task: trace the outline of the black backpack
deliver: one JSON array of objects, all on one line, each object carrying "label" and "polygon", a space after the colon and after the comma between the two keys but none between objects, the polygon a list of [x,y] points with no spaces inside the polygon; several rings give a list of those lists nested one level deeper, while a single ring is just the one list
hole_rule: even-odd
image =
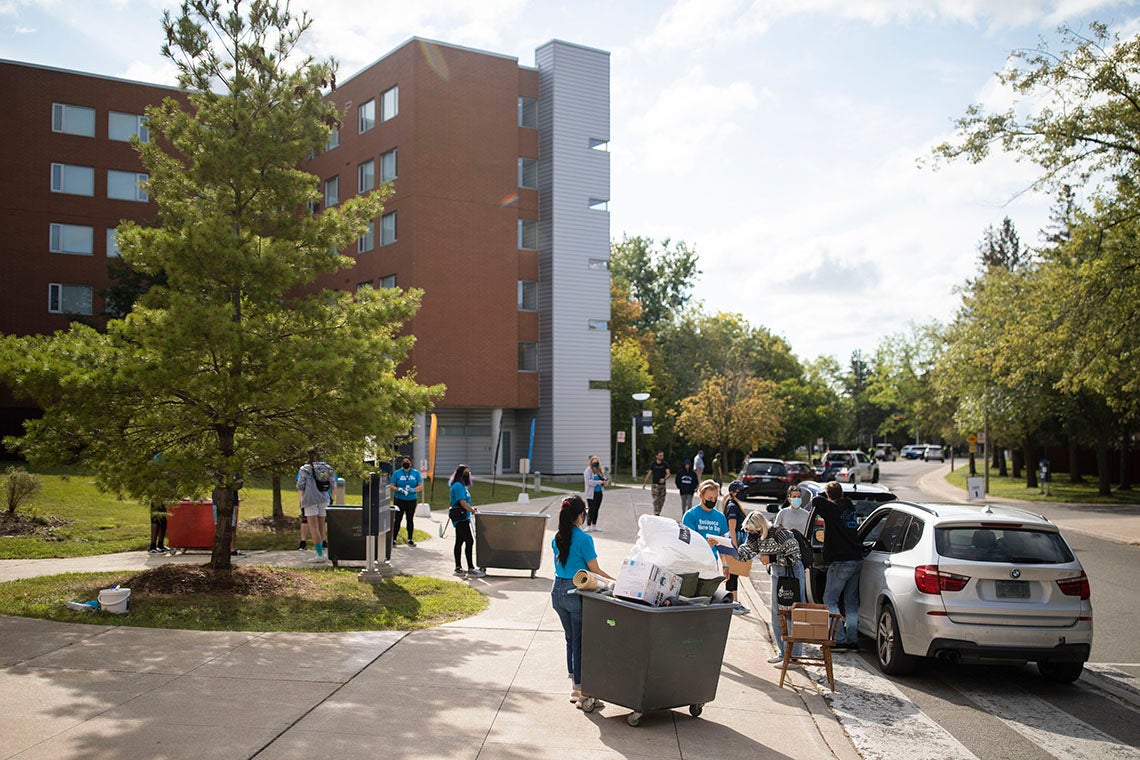
[{"label": "black backpack", "polygon": [[796,539],[799,545],[801,553],[801,560],[806,570],[812,566],[814,559],[813,550],[810,541],[798,530],[794,528],[788,528]]},{"label": "black backpack", "polygon": [[330,472],[327,467],[323,467],[318,471],[314,463],[310,462],[310,468],[313,481],[316,487],[320,492],[325,493],[329,492],[332,486]]}]

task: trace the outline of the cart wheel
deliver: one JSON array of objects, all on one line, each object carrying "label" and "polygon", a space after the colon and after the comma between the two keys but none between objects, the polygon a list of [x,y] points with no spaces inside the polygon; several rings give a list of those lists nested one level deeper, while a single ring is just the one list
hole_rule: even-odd
[{"label": "cart wheel", "polygon": [[595,710],[596,704],[596,699],[592,697],[584,698],[581,704],[581,708],[584,712],[589,713]]},{"label": "cart wheel", "polygon": [[703,704],[691,704],[689,707],[690,714],[694,717],[698,717],[702,714],[703,710]]},{"label": "cart wheel", "polygon": [[629,726],[634,727],[638,726],[643,713],[637,712],[633,712],[627,716],[627,722]]},{"label": "cart wheel", "polygon": [[530,573],[530,576],[533,580],[536,576],[536,570],[532,569]]}]

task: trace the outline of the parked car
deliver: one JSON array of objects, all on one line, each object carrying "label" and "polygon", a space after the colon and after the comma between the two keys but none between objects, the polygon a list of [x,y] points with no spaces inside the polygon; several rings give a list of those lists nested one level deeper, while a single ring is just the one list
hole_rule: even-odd
[{"label": "parked car", "polygon": [[792,482],[784,462],[777,459],[771,459],[754,458],[746,460],[738,478],[747,486],[742,493],[744,498],[755,497],[759,496],[780,499],[785,496],[787,487]]},{"label": "parked car", "polygon": [[[806,587],[805,592],[807,601],[821,604],[826,581],[827,564],[823,558],[823,546],[825,535],[825,525],[823,519],[816,516],[812,507],[808,506],[814,497],[824,494],[825,484],[817,481],[808,481],[800,484],[804,505],[810,510],[808,524],[810,534],[807,538],[812,548],[813,555],[807,565]],[[897,501],[897,496],[885,486],[877,484],[841,483],[843,495],[852,500],[855,507],[857,520],[860,523],[883,504]],[[767,507],[771,513],[781,507],[786,503]]]},{"label": "parked car", "polygon": [[921,454],[923,461],[944,461],[944,453],[941,446],[933,445],[927,445]]},{"label": "parked car", "polygon": [[1089,579],[1056,525],[1043,517],[1020,509],[995,505],[932,505],[897,502],[879,507],[862,524],[858,532],[868,551],[860,575],[859,631],[875,640],[875,654],[881,671],[894,675],[908,673],[923,657],[968,662],[1035,662],[1043,678],[1068,684],[1078,678],[1090,654],[1093,629]]},{"label": "parked car", "polygon": [[875,458],[881,461],[894,461],[896,458],[895,450],[892,444],[886,443],[875,444]]},{"label": "parked car", "polygon": [[785,461],[785,466],[790,480],[790,484],[800,483],[806,480],[813,480],[816,476],[816,470],[809,463],[801,461]]},{"label": "parked car", "polygon": [[879,479],[879,465],[862,451],[853,450],[851,451],[830,451],[825,454],[822,463],[822,470],[819,475],[819,479],[824,482],[832,480],[849,483],[867,482],[876,483]]},{"label": "parked car", "polygon": [[909,445],[904,445],[900,451],[900,456],[906,459],[914,460],[921,457],[923,452],[927,446],[926,444],[907,444]]}]

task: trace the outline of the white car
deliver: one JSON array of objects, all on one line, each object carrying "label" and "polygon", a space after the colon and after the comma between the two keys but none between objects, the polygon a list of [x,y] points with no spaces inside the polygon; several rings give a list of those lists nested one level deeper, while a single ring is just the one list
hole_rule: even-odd
[{"label": "white car", "polygon": [[933,445],[928,445],[923,450],[921,454],[922,461],[944,461],[944,453],[941,446]]},{"label": "white car", "polygon": [[1093,627],[1089,579],[1057,527],[1044,517],[1017,508],[994,505],[927,505],[899,501],[877,508],[861,525],[858,532],[867,551],[860,574],[858,631],[874,639],[879,668],[887,674],[906,674],[924,657],[967,662],[1035,662],[1043,678],[1068,683],[1078,679],[1091,651]]},{"label": "white car", "polygon": [[820,479],[825,481],[834,479],[842,483],[878,483],[880,474],[879,464],[865,453],[857,450],[849,451],[830,451],[825,454],[822,464],[824,469]]},{"label": "white car", "polygon": [[920,458],[926,447],[926,444],[908,444],[903,446],[900,452],[900,457],[907,459],[913,459]]}]

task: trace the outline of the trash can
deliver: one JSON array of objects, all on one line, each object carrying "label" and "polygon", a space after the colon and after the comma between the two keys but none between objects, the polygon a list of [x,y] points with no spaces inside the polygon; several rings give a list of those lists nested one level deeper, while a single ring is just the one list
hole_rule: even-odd
[{"label": "trash can", "polygon": [[[214,545],[215,528],[212,502],[183,500],[170,506],[168,510],[166,542],[172,550],[181,550],[184,554],[187,549],[212,549]],[[235,504],[235,518],[238,509]]]},{"label": "trash can", "polygon": [[[341,561],[367,561],[363,521],[363,507],[359,505],[328,506],[326,517],[326,535],[328,543],[328,556],[334,567],[338,567]],[[392,524],[392,513],[399,510],[393,507],[382,507],[379,512],[378,535],[382,537],[389,532]]]},{"label": "trash can", "polygon": [[530,570],[533,579],[541,565],[547,515],[518,512],[493,512],[477,511],[475,515],[475,533],[476,563],[482,571],[489,567],[497,568]]},{"label": "trash can", "polygon": [[699,717],[705,704],[715,699],[733,606],[723,603],[653,607],[617,599],[608,595],[578,590],[583,599],[582,653],[582,691],[590,695],[581,708],[588,712],[594,709],[594,700],[599,699],[632,709],[626,723],[636,727],[645,712],[687,706],[691,715]]}]

